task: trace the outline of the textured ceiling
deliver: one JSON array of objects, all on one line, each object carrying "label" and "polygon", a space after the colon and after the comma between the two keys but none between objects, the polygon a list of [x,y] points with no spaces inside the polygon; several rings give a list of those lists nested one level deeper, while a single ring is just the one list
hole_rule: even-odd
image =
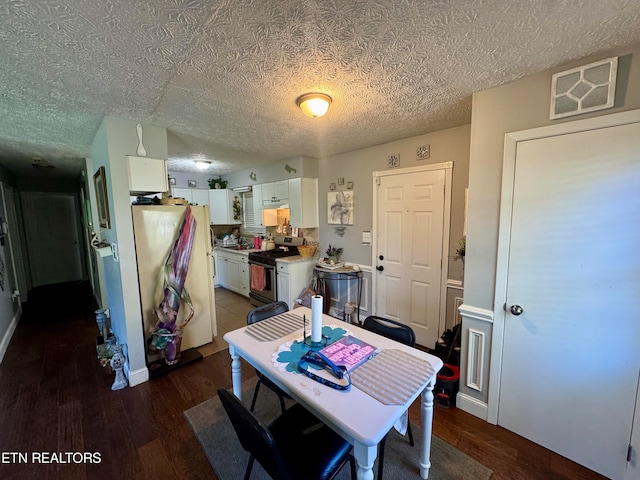
[{"label": "textured ceiling", "polygon": [[[364,0],[0,0],[0,163],[22,176],[41,172],[31,166],[34,155],[55,167],[45,175],[72,173],[85,155],[104,114],[169,128],[169,169],[191,171],[193,163],[185,159],[200,155],[215,161],[207,172],[221,174],[300,155],[319,157],[366,147],[470,122],[471,94],[594,53],[640,41],[640,3],[636,0],[432,0],[426,1]],[[311,90],[325,92],[334,99],[327,116],[319,119],[306,118],[295,105],[296,97]]]}]

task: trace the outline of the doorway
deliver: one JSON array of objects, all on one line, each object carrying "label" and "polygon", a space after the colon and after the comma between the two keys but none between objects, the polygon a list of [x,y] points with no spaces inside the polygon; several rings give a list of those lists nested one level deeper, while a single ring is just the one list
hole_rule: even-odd
[{"label": "doorway", "polygon": [[636,200],[640,186],[640,113],[628,112],[507,135],[504,166],[495,304],[496,308],[493,341],[492,361],[501,366],[491,382],[489,419],[510,430],[612,479],[623,479],[632,428],[640,359],[637,353],[640,335],[637,313],[640,308],[640,229],[640,203]]},{"label": "doorway", "polygon": [[33,287],[50,284],[82,280],[83,276],[80,245],[80,240],[78,220],[79,216],[77,207],[76,196],[72,194],[61,194],[29,192],[24,192],[22,196],[29,261]]},{"label": "doorway", "polygon": [[448,267],[447,248],[449,241],[449,222],[451,197],[452,161],[433,165],[374,173],[373,217],[374,240],[372,264],[376,269],[373,274],[374,311],[375,315],[395,320],[410,326],[415,331],[417,344],[433,347],[444,328],[446,299],[446,283]]}]

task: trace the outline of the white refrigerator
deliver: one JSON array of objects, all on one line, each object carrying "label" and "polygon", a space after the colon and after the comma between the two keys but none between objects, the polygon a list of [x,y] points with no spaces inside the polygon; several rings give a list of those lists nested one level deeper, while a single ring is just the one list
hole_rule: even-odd
[{"label": "white refrigerator", "polygon": [[[151,205],[132,205],[132,212],[140,293],[145,341],[150,338],[158,319],[152,311],[162,302],[163,288],[163,267],[178,235],[181,228],[187,207],[168,205],[159,206]],[[208,206],[190,206],[196,222],[193,247],[185,284],[194,308],[194,316],[183,331],[181,350],[197,347],[211,342],[217,334],[214,288],[212,274],[210,225]],[[181,325],[188,309],[185,305],[181,303],[176,324]]]}]

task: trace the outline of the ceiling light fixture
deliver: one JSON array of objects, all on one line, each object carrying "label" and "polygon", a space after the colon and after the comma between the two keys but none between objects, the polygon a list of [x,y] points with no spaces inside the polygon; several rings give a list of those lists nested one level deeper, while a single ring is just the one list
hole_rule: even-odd
[{"label": "ceiling light fixture", "polygon": [[314,118],[321,117],[327,112],[328,108],[332,101],[331,97],[322,93],[308,93],[299,97],[296,102],[305,115]]},{"label": "ceiling light fixture", "polygon": [[206,170],[212,163],[211,161],[205,160],[194,160],[194,162],[197,168],[201,170]]}]

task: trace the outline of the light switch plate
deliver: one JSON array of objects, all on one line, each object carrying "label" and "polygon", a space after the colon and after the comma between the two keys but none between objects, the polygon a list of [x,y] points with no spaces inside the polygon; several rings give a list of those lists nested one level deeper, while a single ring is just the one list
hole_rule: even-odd
[{"label": "light switch plate", "polygon": [[119,260],[118,245],[115,243],[111,243],[112,254],[113,256],[114,261],[118,262]]},{"label": "light switch plate", "polygon": [[371,245],[371,231],[363,231],[362,234],[362,244],[365,245]]}]

